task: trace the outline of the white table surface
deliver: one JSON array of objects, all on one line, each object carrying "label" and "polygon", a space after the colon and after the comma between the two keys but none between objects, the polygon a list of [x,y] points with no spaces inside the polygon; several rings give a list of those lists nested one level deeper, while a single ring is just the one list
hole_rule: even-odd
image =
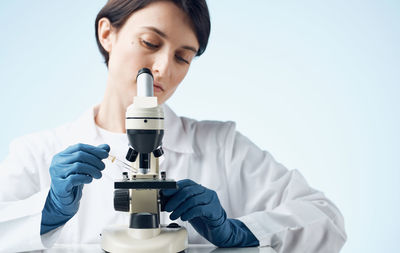
[{"label": "white table surface", "polygon": [[[277,253],[271,248],[267,247],[257,248],[259,247],[245,248],[217,248],[211,245],[189,245],[188,249],[186,249],[185,253],[215,253],[213,252],[220,253],[225,253],[229,252],[238,253]],[[42,251],[37,252],[50,253],[104,253],[100,246],[96,244],[90,245],[63,245],[57,244],[50,249]]]}]

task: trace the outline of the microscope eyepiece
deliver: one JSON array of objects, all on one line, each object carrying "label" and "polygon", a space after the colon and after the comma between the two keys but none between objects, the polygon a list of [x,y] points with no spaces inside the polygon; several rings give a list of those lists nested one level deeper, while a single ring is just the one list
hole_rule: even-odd
[{"label": "microscope eyepiece", "polygon": [[154,79],[152,74],[150,70],[147,68],[143,68],[138,71],[138,73],[136,78],[137,86],[137,96],[144,97],[153,97],[154,95],[153,83]]},{"label": "microscope eyepiece", "polygon": [[144,73],[145,73],[149,74],[153,77],[151,70],[147,68],[143,68],[139,70],[136,78],[137,80],[138,76]]}]

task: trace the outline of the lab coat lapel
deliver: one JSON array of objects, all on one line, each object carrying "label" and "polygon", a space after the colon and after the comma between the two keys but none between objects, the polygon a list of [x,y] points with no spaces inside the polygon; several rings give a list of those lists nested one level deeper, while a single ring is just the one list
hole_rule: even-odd
[{"label": "lab coat lapel", "polygon": [[163,148],[179,153],[193,153],[193,138],[189,134],[183,123],[182,119],[173,112],[170,107],[163,103],[164,115],[165,118],[164,123],[164,129]]}]

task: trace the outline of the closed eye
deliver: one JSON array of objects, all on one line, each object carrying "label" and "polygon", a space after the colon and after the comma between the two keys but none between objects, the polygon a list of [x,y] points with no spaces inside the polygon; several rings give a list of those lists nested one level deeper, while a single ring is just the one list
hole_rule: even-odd
[{"label": "closed eye", "polygon": [[175,55],[176,59],[181,62],[183,62],[187,64],[189,64],[189,61],[186,60],[182,57],[178,55]]},{"label": "closed eye", "polygon": [[159,48],[159,45],[156,45],[144,40],[142,40],[143,44],[147,47],[151,49],[154,49]]}]

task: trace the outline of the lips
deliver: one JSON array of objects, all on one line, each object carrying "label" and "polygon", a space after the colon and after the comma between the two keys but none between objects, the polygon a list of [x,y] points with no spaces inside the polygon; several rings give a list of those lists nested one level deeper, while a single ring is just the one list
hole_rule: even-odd
[{"label": "lips", "polygon": [[157,92],[164,91],[164,90],[161,85],[161,84],[154,82],[153,85],[154,91]]}]

